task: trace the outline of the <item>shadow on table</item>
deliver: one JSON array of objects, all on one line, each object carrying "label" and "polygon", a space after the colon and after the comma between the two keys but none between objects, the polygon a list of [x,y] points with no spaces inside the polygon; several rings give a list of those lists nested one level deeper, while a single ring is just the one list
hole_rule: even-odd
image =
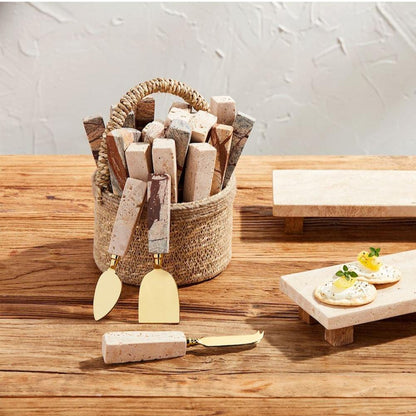
[{"label": "shadow on table", "polygon": [[297,318],[285,319],[277,319],[267,315],[247,319],[247,321],[252,327],[254,331],[260,329],[265,331],[265,338],[269,344],[277,349],[289,359],[294,362],[300,362],[314,359],[319,357],[328,356],[342,352],[350,351],[373,346],[377,346],[403,339],[416,336],[416,313],[405,315],[374,322],[359,325],[354,327],[354,343],[340,347],[333,347],[324,340],[324,327],[319,324],[309,325],[301,321]]},{"label": "shadow on table", "polygon": [[[198,357],[202,357],[225,356],[229,354],[233,354],[250,350],[256,348],[256,345],[251,345],[247,346],[223,347],[196,348],[198,349],[187,348],[186,356],[192,355]],[[157,360],[129,363],[109,364],[105,364],[102,357],[98,355],[98,357],[82,361],[78,364],[80,369],[86,371],[105,369],[129,367],[130,368],[134,363],[134,366],[145,366],[155,361],[159,362],[162,361],[175,360],[176,358]]]},{"label": "shadow on table", "polygon": [[304,223],[304,233],[297,235],[284,234],[284,222],[283,218],[272,216],[272,206],[255,205],[239,206],[241,238],[244,240],[268,242],[280,242],[284,241],[293,242],[314,242],[361,241],[361,240],[382,242],[387,241],[391,242],[398,241],[403,242],[416,241],[416,218],[305,218]]},{"label": "shadow on table", "polygon": [[[2,257],[0,261],[0,306],[2,316],[24,317],[31,318],[54,318],[58,317],[75,318],[92,317],[92,303],[96,283],[100,273],[93,259],[93,242],[92,238],[84,239],[79,238],[59,241],[44,245],[35,245],[37,240],[33,241],[34,246],[24,250],[9,250],[8,255]],[[137,305],[137,288],[124,285],[119,302],[120,308],[133,302]]]}]

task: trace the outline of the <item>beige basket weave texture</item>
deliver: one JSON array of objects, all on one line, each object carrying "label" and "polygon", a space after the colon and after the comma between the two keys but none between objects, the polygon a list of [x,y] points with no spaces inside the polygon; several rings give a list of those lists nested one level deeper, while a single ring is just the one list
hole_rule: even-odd
[{"label": "beige basket weave texture", "polygon": [[[170,251],[164,255],[163,267],[172,274],[178,285],[186,285],[196,283],[213,278],[223,271],[231,260],[232,246],[233,203],[236,191],[236,186],[234,176],[220,193],[200,201],[184,203],[171,204]],[[122,126],[127,115],[136,105],[138,101],[151,94],[159,92],[171,93],[182,98],[197,110],[208,110],[208,104],[197,92],[184,84],[174,80],[157,78],[137,85],[124,95],[113,112],[103,136],[100,149],[97,170],[93,180],[95,203],[94,259],[101,272],[109,267],[111,255],[108,251],[111,234],[120,198],[109,191],[109,176],[107,152],[105,137],[108,132]],[[153,256],[148,251],[147,213],[145,207],[137,225],[127,253],[119,262],[116,271],[122,282],[138,286],[145,274],[153,269]]]}]

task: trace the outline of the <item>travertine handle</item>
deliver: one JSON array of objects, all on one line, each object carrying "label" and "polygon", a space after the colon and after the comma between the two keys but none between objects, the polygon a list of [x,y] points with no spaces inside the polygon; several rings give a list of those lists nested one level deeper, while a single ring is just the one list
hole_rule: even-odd
[{"label": "travertine handle", "polygon": [[147,183],[138,179],[128,178],[126,182],[118,209],[113,229],[109,247],[109,253],[118,255],[119,256],[124,256],[128,248],[144,204],[147,187]]},{"label": "travertine handle", "polygon": [[[131,89],[123,96],[118,104],[114,107],[111,117],[103,134],[104,139],[109,132],[115,129],[122,127],[127,116],[135,107],[139,101],[150,94],[160,92],[173,94],[180,97],[197,110],[209,110],[209,105],[201,95],[195,90],[183,83],[172,79],[159,78],[155,78],[151,80],[141,83]],[[96,185],[101,189],[108,188],[109,182],[109,172],[106,140],[102,139],[100,147],[95,178]]]},{"label": "travertine handle", "polygon": [[126,331],[124,332],[109,332],[104,334],[102,340],[102,350],[104,362],[107,364],[145,361],[178,357],[186,355],[187,341],[184,333],[179,331]]},{"label": "travertine handle", "polygon": [[152,254],[161,254],[169,252],[170,217],[171,185],[171,180],[170,176],[166,174],[160,175],[154,175],[154,174],[149,177],[147,194],[148,192],[148,205],[147,209],[148,223],[148,229],[149,251]]}]

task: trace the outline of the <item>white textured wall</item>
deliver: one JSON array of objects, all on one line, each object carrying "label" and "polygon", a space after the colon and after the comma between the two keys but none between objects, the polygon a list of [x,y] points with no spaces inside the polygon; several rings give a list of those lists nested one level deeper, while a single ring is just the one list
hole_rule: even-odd
[{"label": "white textured wall", "polygon": [[[84,116],[99,113],[108,117],[108,107],[137,82],[157,76],[173,77],[186,82],[206,96],[228,94],[235,98],[240,109],[256,117],[258,122],[245,152],[253,154],[416,154],[416,3],[377,4],[371,3],[304,4],[173,3],[35,4],[0,4],[0,153],[89,153],[81,122]],[[159,95],[159,115],[163,114],[168,104],[167,99]]]}]

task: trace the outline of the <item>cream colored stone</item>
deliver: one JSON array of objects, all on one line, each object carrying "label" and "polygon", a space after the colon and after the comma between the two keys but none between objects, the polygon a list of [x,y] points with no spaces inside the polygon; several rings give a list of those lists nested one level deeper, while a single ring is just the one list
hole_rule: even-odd
[{"label": "cream colored stone", "polygon": [[273,215],[283,217],[416,217],[416,171],[390,170],[273,170],[273,198],[274,202]]},{"label": "cream colored stone", "polygon": [[186,121],[180,119],[176,119],[171,122],[169,127],[166,132],[166,138],[173,139],[175,142],[177,165],[177,181],[179,182],[182,174],[191,137],[191,129],[189,125]]},{"label": "cream colored stone", "polygon": [[173,108],[177,108],[185,110],[189,112],[190,114],[192,107],[192,106],[186,102],[184,101],[176,101],[174,102],[173,102],[169,110],[169,111]]},{"label": "cream colored stone", "polygon": [[211,189],[211,195],[216,194],[221,191],[228,162],[230,152],[233,129],[232,127],[227,125],[221,124],[216,124],[212,129],[210,138],[209,143],[217,150],[215,167]]},{"label": "cream colored stone", "polygon": [[148,238],[148,249],[150,254],[161,254],[169,252],[170,231],[171,191],[171,177],[167,174],[152,174],[148,182],[147,201]]},{"label": "cream colored stone", "polygon": [[175,145],[175,141],[171,139],[162,138],[153,140],[152,154],[153,170],[154,174],[158,175],[167,174],[171,177],[171,202],[175,204],[178,200],[177,171],[177,166]]},{"label": "cream colored stone", "polygon": [[150,123],[148,123],[142,131],[142,138],[143,142],[152,144],[154,139],[164,137],[165,128],[164,124],[160,121],[159,120],[155,120]]},{"label": "cream colored stone", "polygon": [[193,117],[187,109],[177,108],[178,107],[173,107],[169,112],[166,119],[164,124],[166,129],[167,128],[168,128],[173,120],[178,119],[183,120],[189,123],[190,123],[191,118]]},{"label": "cream colored stone", "polygon": [[141,180],[147,182],[149,174],[152,172],[152,163],[151,148],[150,144],[146,143],[131,143],[125,153],[126,160],[129,174],[130,177]]},{"label": "cream colored stone", "polygon": [[191,143],[189,146],[185,172],[184,189],[184,202],[195,201],[209,197],[213,178],[216,158],[216,149],[208,143]]},{"label": "cream colored stone", "polygon": [[216,116],[217,116],[217,124],[223,124],[232,126],[236,117],[236,103],[231,97],[227,96],[212,96],[210,102],[210,112]]},{"label": "cream colored stone", "polygon": [[206,141],[209,133],[212,127],[216,124],[217,120],[216,116],[205,111],[200,110],[196,113],[192,115],[192,117],[190,121],[190,125],[192,129],[192,135],[191,142],[197,142],[201,143]]},{"label": "cream colored stone", "polygon": [[121,129],[116,129],[111,131],[111,133],[114,137],[116,139],[117,145],[120,149],[120,153],[122,153],[122,148],[124,152],[130,144],[134,142],[140,142],[141,132],[135,129],[131,128],[119,128]]},{"label": "cream colored stone", "polygon": [[344,263],[334,266],[282,276],[280,280],[280,290],[287,295],[299,306],[328,329],[342,328],[410,313],[416,312],[416,281],[414,277],[416,266],[416,250],[413,250],[380,257],[384,264],[394,266],[402,272],[402,278],[398,283],[377,290],[377,297],[372,303],[357,307],[345,307],[325,305],[316,300],[313,293],[317,286],[330,279],[344,265],[355,260],[351,258]]},{"label": "cream colored stone", "polygon": [[147,190],[147,183],[137,179],[127,178],[121,198],[113,228],[109,248],[109,253],[124,256],[129,246],[136,224],[141,213]]},{"label": "cream colored stone", "polygon": [[251,132],[255,122],[254,118],[248,115],[241,112],[238,112],[232,127],[233,127],[233,134],[228,164],[224,178],[223,187],[226,187],[235,169],[239,159],[243,151],[245,145]]},{"label": "cream colored stone", "polygon": [[104,361],[107,364],[144,361],[171,358],[183,356],[186,354],[186,338],[183,332],[177,331],[127,331],[123,332],[109,332],[104,334],[102,340],[102,353]]}]

